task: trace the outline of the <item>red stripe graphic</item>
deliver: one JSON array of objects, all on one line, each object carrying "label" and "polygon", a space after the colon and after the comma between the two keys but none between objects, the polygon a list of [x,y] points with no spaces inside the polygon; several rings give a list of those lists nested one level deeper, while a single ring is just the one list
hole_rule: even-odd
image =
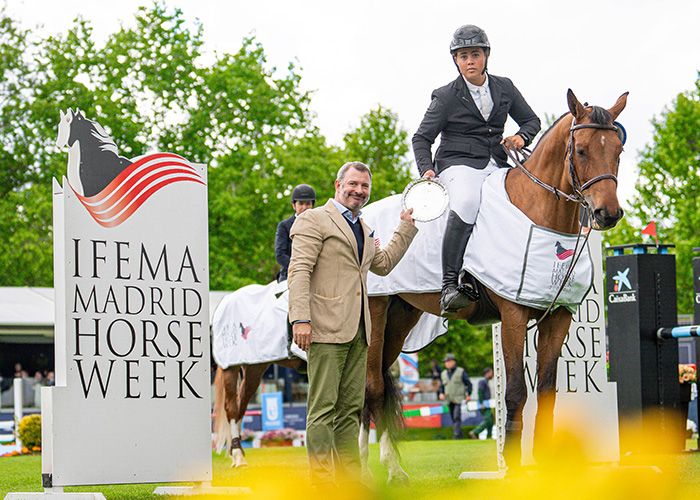
[{"label": "red stripe graphic", "polygon": [[574,254],[574,251],[572,249],[568,249],[556,255],[559,260],[564,260],[570,257]]},{"label": "red stripe graphic", "polygon": [[127,220],[144,203],[156,192],[168,185],[177,182],[193,182],[205,185],[200,175],[183,157],[170,153],[156,153],[139,159],[124,170],[98,194],[87,198],[75,192],[78,199],[97,223],[104,227],[115,227]]}]

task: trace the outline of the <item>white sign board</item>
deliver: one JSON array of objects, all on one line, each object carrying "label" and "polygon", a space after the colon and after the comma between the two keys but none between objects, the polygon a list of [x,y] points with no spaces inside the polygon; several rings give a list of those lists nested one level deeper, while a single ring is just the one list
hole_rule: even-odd
[{"label": "white sign board", "polygon": [[[594,231],[588,240],[594,268],[594,278],[593,287],[575,314],[558,362],[556,402],[554,416],[554,431],[564,428],[578,439],[587,458],[594,462],[619,462],[619,444],[616,383],[608,381],[606,366],[606,345],[601,234]],[[527,334],[524,356],[527,399],[523,414],[522,456],[524,465],[533,463],[532,448],[537,406],[536,396],[537,378],[537,343],[536,328]],[[500,330],[500,323],[492,328]],[[502,374],[506,370],[502,365]]]},{"label": "white sign board", "polygon": [[[100,151],[112,154],[111,159],[87,150],[91,138],[83,134],[82,141],[66,142],[73,155],[80,148],[78,165],[69,155],[69,182],[54,182],[54,261],[56,304],[55,328],[56,386],[42,390],[43,441],[42,468],[45,486],[188,481],[211,481],[209,294],[206,165],[192,165],[176,155],[160,153],[127,161],[103,147]],[[122,162],[98,180],[88,169],[102,169],[102,161]],[[72,135],[80,121],[91,122],[83,116],[70,111],[61,117],[72,117]]]}]

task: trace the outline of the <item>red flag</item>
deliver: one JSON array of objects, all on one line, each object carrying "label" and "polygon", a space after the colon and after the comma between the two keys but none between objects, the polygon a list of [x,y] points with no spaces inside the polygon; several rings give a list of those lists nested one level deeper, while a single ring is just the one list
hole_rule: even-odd
[{"label": "red flag", "polygon": [[658,239],[657,235],[656,224],[654,220],[652,220],[646,227],[642,229],[641,233],[644,235],[648,235],[653,237],[657,246],[658,246]]}]

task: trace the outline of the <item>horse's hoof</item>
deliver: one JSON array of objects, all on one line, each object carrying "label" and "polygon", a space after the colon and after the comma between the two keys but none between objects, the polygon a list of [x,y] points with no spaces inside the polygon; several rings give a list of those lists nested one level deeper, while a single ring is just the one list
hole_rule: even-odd
[{"label": "horse's hoof", "polygon": [[408,475],[405,471],[401,470],[400,471],[389,475],[388,484],[402,486],[406,486],[411,482]]}]

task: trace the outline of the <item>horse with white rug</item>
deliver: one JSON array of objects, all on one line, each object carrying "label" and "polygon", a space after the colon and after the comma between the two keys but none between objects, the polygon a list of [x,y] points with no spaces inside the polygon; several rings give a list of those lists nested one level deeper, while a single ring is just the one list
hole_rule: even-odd
[{"label": "horse with white rug", "polygon": [[[517,168],[496,170],[487,180],[482,189],[483,204],[466,252],[465,267],[474,277],[481,299],[459,311],[456,317],[474,324],[490,324],[501,320],[506,379],[506,434],[504,454],[510,467],[519,467],[521,460],[522,415],[527,395],[523,360],[525,339],[529,320],[538,319],[537,380],[537,411],[535,427],[535,455],[546,451],[552,434],[558,359],[572,319],[572,311],[584,298],[592,284],[591,263],[579,218],[584,211],[592,229],[603,230],[614,227],[623,214],[616,195],[618,165],[624,139],[624,129],[615,121],[626,105],[627,92],[609,109],[581,104],[570,89],[567,95],[569,111],[560,117],[542,137],[529,158]],[[421,244],[415,240],[408,252],[382,285],[377,285],[370,300],[372,319],[372,342],[383,346],[368,357],[368,371],[366,409],[361,436],[361,455],[366,464],[367,452],[367,429],[371,418],[391,443],[381,460],[389,462],[390,480],[408,478],[399,463],[395,447],[396,430],[400,428],[402,416],[388,370],[401,351],[404,340],[422,312],[440,314],[440,250],[411,258],[411,252],[421,251]],[[379,216],[369,206],[365,208],[365,219],[379,237],[383,238],[379,221],[396,216],[389,213]],[[419,225],[419,237],[431,227],[440,235],[439,221]],[[425,241],[440,244],[441,237],[434,236]],[[380,212],[380,204],[392,202],[383,200],[375,204]],[[418,293],[414,292],[416,286],[424,288]]]},{"label": "horse with white rug", "polygon": [[[249,403],[259,387],[263,374],[272,363],[298,370],[305,368],[306,354],[288,337],[287,329],[288,290],[285,281],[261,285],[255,284],[244,287],[226,296],[221,302],[214,313],[212,321],[212,349],[217,368],[215,379],[215,420],[214,424],[217,450],[227,449],[232,458],[232,467],[247,465],[240,440],[241,424]],[[406,341],[407,349],[416,350],[415,345],[423,346],[423,339],[431,339],[447,331],[443,319],[426,313],[408,335]],[[378,344],[369,347],[369,357],[378,348]],[[383,450],[388,445],[384,441]]]}]

